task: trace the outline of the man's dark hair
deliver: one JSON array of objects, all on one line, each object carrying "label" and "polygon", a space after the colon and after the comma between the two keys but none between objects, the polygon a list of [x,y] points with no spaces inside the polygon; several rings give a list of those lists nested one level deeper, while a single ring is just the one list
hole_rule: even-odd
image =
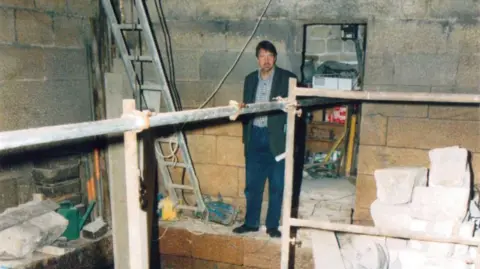
[{"label": "man's dark hair", "polygon": [[260,42],[259,42],[256,48],[256,55],[257,59],[260,51],[260,49],[263,49],[267,51],[272,53],[276,58],[277,54],[277,51],[275,47],[271,42],[265,40]]}]

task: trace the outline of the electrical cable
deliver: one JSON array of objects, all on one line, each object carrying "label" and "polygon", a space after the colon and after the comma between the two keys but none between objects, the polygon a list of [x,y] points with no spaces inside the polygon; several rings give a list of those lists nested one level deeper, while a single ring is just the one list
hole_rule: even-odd
[{"label": "electrical cable", "polygon": [[250,42],[253,38],[266,12],[272,1],[273,0],[267,0],[267,3],[255,26],[251,34],[246,43],[238,55],[236,59],[229,70],[226,73],[220,81],[216,88],[206,100],[198,109],[200,109],[204,107],[215,95],[219,90],[228,76],[232,71],[233,69],[237,64],[244,52],[246,48]]}]

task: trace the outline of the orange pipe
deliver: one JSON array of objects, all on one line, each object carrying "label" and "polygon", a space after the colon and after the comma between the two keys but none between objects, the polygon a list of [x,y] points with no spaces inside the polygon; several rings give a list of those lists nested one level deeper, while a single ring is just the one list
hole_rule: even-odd
[{"label": "orange pipe", "polygon": [[96,147],[94,150],[94,160],[95,176],[96,180],[99,181],[100,179],[100,175],[99,158],[99,151]]}]

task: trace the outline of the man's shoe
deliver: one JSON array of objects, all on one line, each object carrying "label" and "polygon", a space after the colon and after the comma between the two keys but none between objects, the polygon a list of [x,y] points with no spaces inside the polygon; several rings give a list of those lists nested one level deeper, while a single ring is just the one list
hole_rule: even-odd
[{"label": "man's shoe", "polygon": [[260,229],[257,227],[249,227],[244,224],[240,226],[234,229],[233,228],[233,233],[241,234],[249,232],[256,232]]},{"label": "man's shoe", "polygon": [[267,234],[269,234],[269,236],[273,238],[277,238],[281,237],[281,232],[276,228],[271,228],[267,229]]}]

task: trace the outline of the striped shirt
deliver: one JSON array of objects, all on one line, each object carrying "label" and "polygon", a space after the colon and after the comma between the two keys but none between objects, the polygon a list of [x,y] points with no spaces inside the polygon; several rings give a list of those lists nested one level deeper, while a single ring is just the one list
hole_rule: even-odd
[{"label": "striped shirt", "polygon": [[[256,92],[255,101],[256,103],[263,102],[269,102],[271,91],[272,84],[274,73],[274,69],[273,69],[271,74],[265,79],[261,78],[260,69],[258,72],[258,83]],[[258,127],[266,127],[267,125],[267,116],[256,116],[252,124]]]}]

